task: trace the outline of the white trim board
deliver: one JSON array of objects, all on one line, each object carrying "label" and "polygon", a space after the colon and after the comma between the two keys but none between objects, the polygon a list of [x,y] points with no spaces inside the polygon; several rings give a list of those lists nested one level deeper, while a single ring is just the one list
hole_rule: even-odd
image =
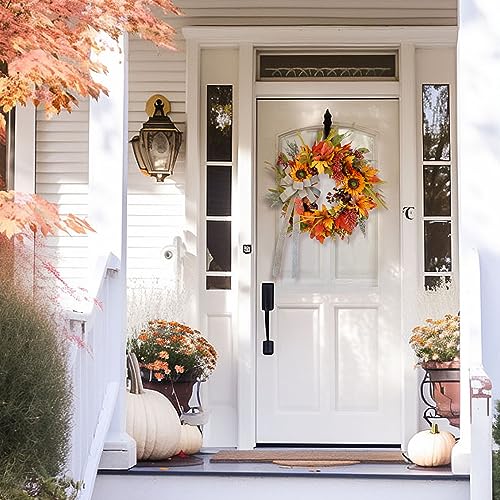
[{"label": "white trim board", "polygon": [[313,47],[329,47],[333,45],[340,47],[375,47],[398,46],[402,43],[413,43],[417,48],[443,46],[456,46],[457,38],[457,27],[393,27],[389,26],[383,27],[324,26],[248,27],[209,26],[211,27],[184,27],[181,32],[186,40],[196,40],[203,46],[214,44],[218,46],[237,45],[245,42],[257,47],[269,46],[290,47],[304,46]]}]

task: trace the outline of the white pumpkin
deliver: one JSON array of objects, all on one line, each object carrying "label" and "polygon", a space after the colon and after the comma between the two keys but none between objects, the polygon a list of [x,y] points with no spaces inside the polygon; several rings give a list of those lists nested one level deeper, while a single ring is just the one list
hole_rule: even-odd
[{"label": "white pumpkin", "polygon": [[181,434],[179,443],[176,454],[182,452],[188,455],[194,454],[199,452],[202,446],[202,441],[203,439],[202,434],[198,427],[185,424],[181,425]]},{"label": "white pumpkin", "polygon": [[437,424],[433,423],[431,429],[424,431],[418,433],[412,437],[408,444],[407,454],[411,461],[417,465],[426,467],[430,467],[450,464],[451,460],[451,451],[456,442],[455,437],[450,433],[446,431],[440,431]]},{"label": "white pumpkin", "polygon": [[127,408],[126,429],[128,434],[137,442],[137,460],[159,460],[168,458],[176,454],[181,434],[181,425],[176,411],[170,401],[163,395],[156,391],[144,389],[142,383],[138,361],[134,354],[130,354],[127,359],[131,380],[131,388],[127,396]]}]

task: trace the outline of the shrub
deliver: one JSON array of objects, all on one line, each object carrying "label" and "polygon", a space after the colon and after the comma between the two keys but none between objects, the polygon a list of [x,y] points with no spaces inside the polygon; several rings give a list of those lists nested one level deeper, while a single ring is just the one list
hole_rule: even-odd
[{"label": "shrub", "polygon": [[15,496],[5,497],[6,492],[13,491],[18,487],[21,495],[29,480],[43,482],[43,478],[55,477],[62,474],[69,446],[71,407],[71,394],[66,365],[64,344],[56,332],[48,307],[42,304],[42,298],[35,300],[30,294],[15,287],[12,279],[3,279],[0,283],[0,495],[11,500]]},{"label": "shrub", "polygon": [[[500,451],[496,450],[498,451],[493,451],[492,462],[493,460],[493,500],[500,500]],[[500,400],[496,400],[496,411],[494,417],[493,428],[492,432],[495,443],[500,447]]]}]

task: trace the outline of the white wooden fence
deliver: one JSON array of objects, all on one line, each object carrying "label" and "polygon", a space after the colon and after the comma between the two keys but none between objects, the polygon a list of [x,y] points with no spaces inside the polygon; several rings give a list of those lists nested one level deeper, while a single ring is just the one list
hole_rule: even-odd
[{"label": "white wooden fence", "polygon": [[83,500],[90,500],[97,471],[106,436],[109,429],[119,390],[119,384],[116,379],[116,374],[112,372],[114,364],[109,362],[113,354],[112,340],[113,330],[113,318],[124,311],[113,311],[114,300],[110,300],[114,292],[119,271],[119,260],[110,253],[108,256],[98,259],[95,275],[96,284],[88,293],[96,300],[90,302],[87,310],[82,313],[71,313],[70,318],[73,333],[79,336],[84,343],[84,347],[73,346],[70,359],[73,382],[73,421],[71,453],[69,467],[69,473],[73,479],[83,481],[84,487],[79,498]]}]

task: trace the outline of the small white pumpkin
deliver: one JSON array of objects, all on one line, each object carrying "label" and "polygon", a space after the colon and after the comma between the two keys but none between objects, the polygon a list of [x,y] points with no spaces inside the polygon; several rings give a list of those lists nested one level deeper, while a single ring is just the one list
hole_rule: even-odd
[{"label": "small white pumpkin", "polygon": [[156,391],[144,389],[142,383],[138,362],[135,354],[129,354],[127,358],[127,364],[129,368],[131,380],[131,388],[127,396],[127,410],[126,429],[128,434],[137,442],[137,460],[159,460],[168,458],[176,454],[181,434],[181,425],[176,411],[170,401],[163,395]]},{"label": "small white pumpkin", "polygon": [[417,465],[426,467],[430,467],[450,464],[451,460],[451,451],[456,442],[455,437],[450,433],[446,431],[439,431],[438,425],[433,422],[431,429],[417,433],[411,439],[408,444],[407,454],[411,461]]},{"label": "small white pumpkin", "polygon": [[202,446],[202,441],[203,439],[202,434],[198,427],[189,425],[184,423],[181,427],[181,434],[179,444],[177,448],[176,454],[182,452],[188,455],[194,454],[199,452]]}]

